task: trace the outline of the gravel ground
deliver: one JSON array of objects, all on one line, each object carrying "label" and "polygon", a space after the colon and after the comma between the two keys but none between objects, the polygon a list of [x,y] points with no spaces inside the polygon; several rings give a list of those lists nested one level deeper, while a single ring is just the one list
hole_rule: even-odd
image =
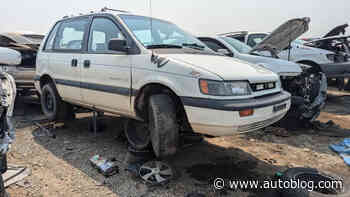
[{"label": "gravel ground", "polygon": [[[350,177],[350,170],[336,154],[329,150],[329,144],[341,141],[341,138],[334,138],[318,135],[317,131],[309,130],[298,130],[287,133],[287,137],[274,129],[230,137],[214,138],[206,138],[203,142],[183,149],[175,156],[166,160],[176,171],[175,177],[169,184],[155,187],[143,183],[138,177],[124,169],[125,164],[133,158],[128,154],[126,141],[121,134],[124,119],[112,116],[105,116],[102,121],[106,126],[105,130],[95,136],[89,129],[91,113],[79,114],[76,120],[65,125],[58,125],[54,132],[56,138],[49,137],[39,129],[27,120],[41,118],[40,106],[34,97],[18,98],[15,112],[17,123],[16,140],[8,156],[9,163],[28,167],[32,170],[32,174],[24,180],[29,187],[24,187],[16,184],[9,187],[8,191],[12,197],[32,196],[39,197],[81,197],[103,197],[174,196],[180,197],[192,192],[199,192],[211,196],[233,196],[244,197],[263,196],[257,191],[234,191],[230,190],[216,191],[213,187],[212,181],[216,178],[235,179],[264,179],[290,167],[311,167],[333,172],[346,177]],[[330,98],[326,108],[318,120],[325,122],[332,120],[343,128],[350,128],[350,101],[346,95],[330,90]],[[120,169],[119,173],[109,178],[105,178],[92,167],[88,161],[94,154],[99,154],[107,158],[117,158]]]}]

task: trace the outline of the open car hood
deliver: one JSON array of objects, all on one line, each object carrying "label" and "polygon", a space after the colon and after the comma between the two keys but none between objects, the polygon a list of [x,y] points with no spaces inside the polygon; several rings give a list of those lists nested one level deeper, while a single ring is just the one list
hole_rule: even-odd
[{"label": "open car hood", "polygon": [[292,19],[283,24],[266,37],[265,36],[264,40],[255,46],[252,51],[260,51],[265,49],[265,48],[269,49],[273,49],[278,53],[289,46],[290,43],[295,40],[303,34],[309,30],[309,28],[310,18],[306,17],[304,18],[300,18]]},{"label": "open car hood", "polygon": [[345,29],[350,25],[347,24],[342,24],[344,25],[340,25],[334,28],[322,38],[325,38],[335,36],[337,36],[341,34],[345,35],[346,31]]}]

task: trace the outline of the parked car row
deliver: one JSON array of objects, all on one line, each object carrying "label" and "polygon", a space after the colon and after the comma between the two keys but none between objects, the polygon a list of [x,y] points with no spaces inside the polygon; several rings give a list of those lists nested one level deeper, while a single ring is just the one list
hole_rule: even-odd
[{"label": "parked car row", "polygon": [[42,110],[50,120],[64,121],[74,116],[75,109],[79,107],[121,115],[129,118],[125,126],[125,133],[130,145],[135,149],[153,148],[156,157],[163,157],[177,153],[180,133],[197,133],[213,136],[224,136],[253,131],[284,120],[291,120],[309,122],[317,118],[325,103],[327,87],[327,80],[321,64],[332,62],[332,52],[299,44],[295,40],[309,29],[310,18],[293,19],[284,24],[270,34],[264,33],[255,34],[247,32],[225,34],[196,38],[169,21],[117,11],[110,12],[105,9],[101,12],[71,17],[66,17],[56,22],[48,34],[43,40],[37,52],[34,84],[40,95]]}]

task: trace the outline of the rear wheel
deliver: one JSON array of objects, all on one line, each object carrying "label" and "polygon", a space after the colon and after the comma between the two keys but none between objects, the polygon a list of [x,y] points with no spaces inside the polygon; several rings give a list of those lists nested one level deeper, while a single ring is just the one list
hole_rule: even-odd
[{"label": "rear wheel", "polygon": [[149,100],[148,107],[148,118],[149,128],[152,146],[156,156],[159,157],[164,157],[172,155],[176,153],[178,147],[179,137],[179,127],[176,116],[176,110],[175,105],[171,97],[165,94],[160,94],[156,95],[152,95]]},{"label": "rear wheel", "polygon": [[69,104],[64,102],[60,97],[53,83],[48,83],[43,86],[42,91],[41,98],[40,96],[42,110],[45,116],[50,120],[55,121],[53,120],[59,121],[72,119],[74,117],[73,108],[74,107]]}]

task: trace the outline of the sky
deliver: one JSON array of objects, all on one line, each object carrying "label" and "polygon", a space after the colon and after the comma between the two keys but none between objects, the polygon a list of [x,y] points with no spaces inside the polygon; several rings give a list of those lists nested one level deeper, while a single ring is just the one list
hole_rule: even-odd
[{"label": "sky", "polygon": [[[335,26],[350,22],[350,0],[293,0],[289,1],[283,0],[173,0],[152,0],[152,16],[158,18],[168,20],[178,25],[187,31],[195,35],[209,35],[234,31],[239,31],[244,30],[258,32],[270,32],[289,19],[306,16],[311,18],[310,30],[302,36],[307,37],[322,36]],[[86,13],[99,10],[105,6],[116,9],[128,10],[135,14],[150,15],[149,0],[39,0],[29,0],[24,1],[14,0],[2,0],[0,11],[0,32],[13,32],[26,31],[42,33],[47,33],[56,20],[61,18],[66,15],[77,15],[80,13]]]}]

